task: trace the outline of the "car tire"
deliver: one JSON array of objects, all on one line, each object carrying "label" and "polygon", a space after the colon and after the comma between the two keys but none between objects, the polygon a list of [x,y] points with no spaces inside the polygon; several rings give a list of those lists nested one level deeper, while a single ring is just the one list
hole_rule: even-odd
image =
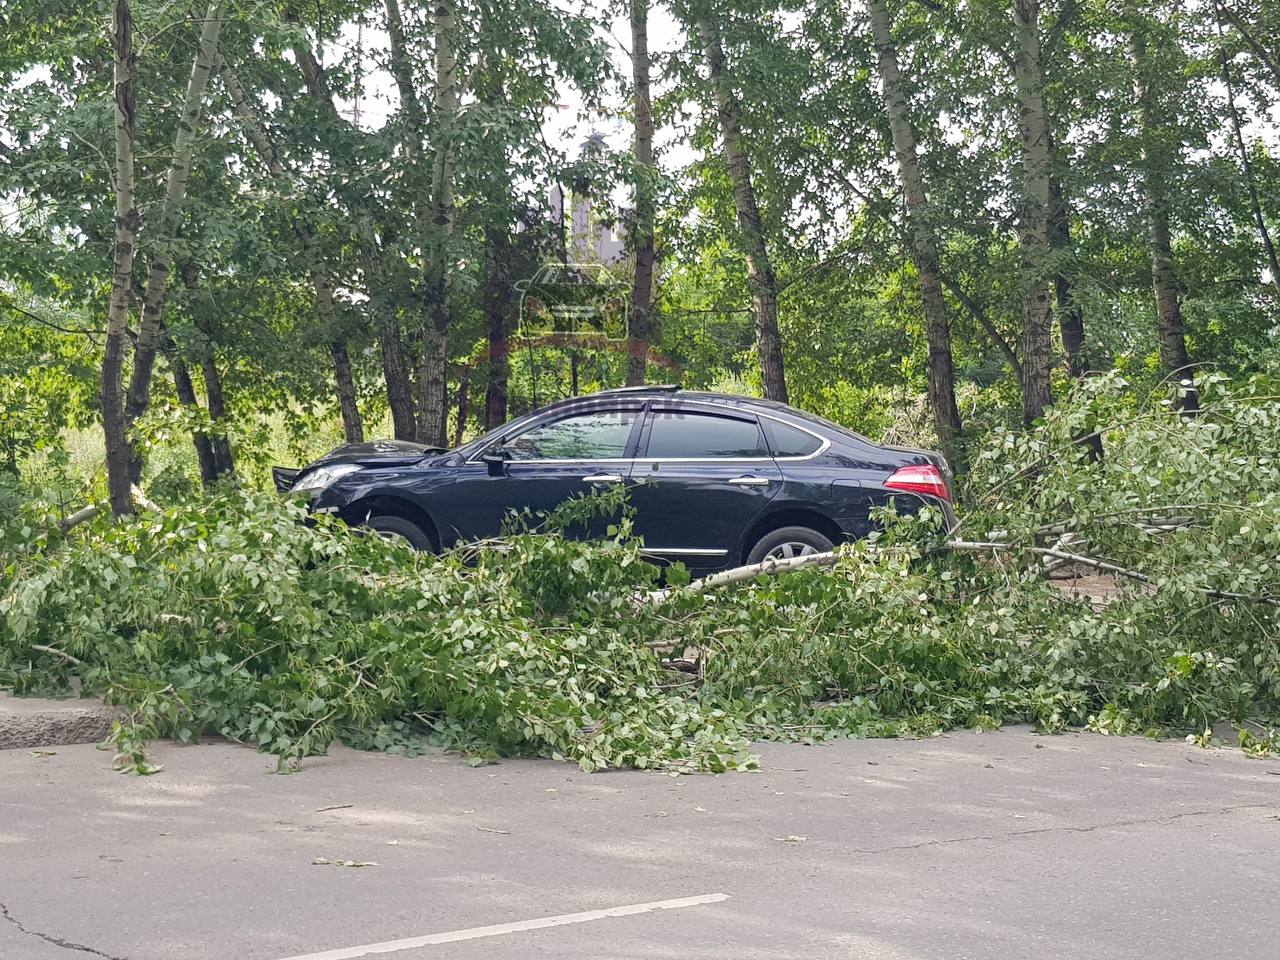
[{"label": "car tire", "polygon": [[413,521],[394,515],[372,516],[366,523],[367,528],[388,539],[393,539],[405,542],[414,550],[429,552],[435,552],[434,545],[429,534]]},{"label": "car tire", "polygon": [[762,562],[766,559],[779,559],[816,553],[828,552],[834,549],[834,545],[830,539],[820,532],[811,528],[799,526],[787,526],[767,533],[752,547],[747,557],[747,564],[754,564]]}]

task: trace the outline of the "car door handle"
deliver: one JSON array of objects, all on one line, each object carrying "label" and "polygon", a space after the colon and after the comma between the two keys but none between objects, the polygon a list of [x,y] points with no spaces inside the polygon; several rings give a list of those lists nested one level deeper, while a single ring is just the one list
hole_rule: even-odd
[{"label": "car door handle", "polygon": [[590,484],[597,484],[620,483],[623,479],[621,475],[607,474],[597,474],[583,477],[583,482]]},{"label": "car door handle", "polygon": [[742,476],[728,480],[729,484],[741,486],[768,486],[771,482],[769,478],[750,476]]}]

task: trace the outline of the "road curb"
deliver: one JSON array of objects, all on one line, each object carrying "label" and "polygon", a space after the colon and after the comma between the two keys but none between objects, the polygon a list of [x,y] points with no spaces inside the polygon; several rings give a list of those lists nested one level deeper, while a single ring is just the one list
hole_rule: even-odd
[{"label": "road curb", "polygon": [[24,748],[29,749],[99,742],[109,734],[113,723],[120,715],[117,710],[96,700],[88,699],[55,700],[32,698],[16,698],[0,692],[0,750]]}]

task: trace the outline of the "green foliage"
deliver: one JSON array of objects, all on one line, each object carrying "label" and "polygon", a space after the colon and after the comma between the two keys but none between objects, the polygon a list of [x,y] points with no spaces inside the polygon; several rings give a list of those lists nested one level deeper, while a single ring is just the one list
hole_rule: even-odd
[{"label": "green foliage", "polygon": [[[53,453],[58,446],[57,432],[62,428],[88,422],[96,388],[95,354],[83,335],[75,332],[80,318],[50,308],[49,303],[31,302],[30,309],[0,288],[0,471],[16,479],[25,460],[37,453]],[[48,310],[53,319],[37,314],[35,310]]]},{"label": "green foliage", "polygon": [[65,678],[69,662],[31,649],[54,645],[84,662],[83,687],[129,707],[132,717],[115,731],[122,765],[145,772],[141,743],[160,734],[186,740],[211,731],[277,754],[284,768],[324,749],[335,737],[359,746],[413,750],[419,733],[468,751],[570,758],[589,770],[618,765],[722,770],[750,763],[732,722],[665,688],[669,681],[655,653],[644,644],[628,597],[652,584],[657,570],[642,560],[625,518],[612,539],[593,545],[562,538],[556,532],[601,508],[590,501],[571,501],[537,532],[512,533],[501,553],[486,553],[470,568],[458,556],[439,559],[416,554],[322,518],[308,527],[303,504],[242,491],[116,526],[106,525],[56,553],[28,552],[8,566],[0,682],[30,691],[34,676]]},{"label": "green foliage", "polygon": [[[146,740],[217,733],[273,753],[286,770],[338,739],[358,747],[413,752],[422,736],[476,756],[533,755],[571,759],[589,771],[616,766],[722,771],[751,765],[743,738],[924,735],[961,725],[982,729],[1023,720],[1050,731],[1081,725],[1105,733],[1203,734],[1223,721],[1242,725],[1241,746],[1255,756],[1274,749],[1280,706],[1280,410],[1276,381],[1203,382],[1204,414],[1190,421],[1171,412],[1164,394],[1139,398],[1114,378],[1097,380],[1030,434],[996,432],[974,459],[973,491],[958,540],[941,538],[935,512],[885,516],[882,536],[849,546],[837,564],[698,593],[676,574],[663,601],[649,598],[659,572],[642,558],[621,493],[571,500],[546,517],[515,518],[500,542],[435,559],[307,514],[301,503],[240,490],[61,538],[28,506],[5,526],[0,684],[31,692],[65,685],[75,664],[40,647],[76,657],[85,689],[128,707],[131,717],[115,731],[122,767],[146,771]],[[1109,603],[1071,596],[1044,576],[1045,550],[1087,553],[1127,569]],[[621,513],[603,540],[582,543],[564,532]],[[669,668],[657,650],[679,659],[696,650],[700,679]],[[1088,429],[1101,434],[1106,456],[1097,463],[1078,439]]]}]

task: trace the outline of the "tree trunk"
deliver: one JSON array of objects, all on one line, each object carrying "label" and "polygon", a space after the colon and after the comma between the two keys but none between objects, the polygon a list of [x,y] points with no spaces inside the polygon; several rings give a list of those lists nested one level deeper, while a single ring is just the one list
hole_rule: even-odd
[{"label": "tree trunk", "polygon": [[[1083,377],[1090,369],[1085,340],[1083,313],[1074,297],[1073,282],[1059,264],[1054,275],[1055,295],[1061,338],[1068,372],[1075,380]],[[1054,176],[1050,182],[1050,245],[1061,258],[1073,252],[1070,232],[1069,211],[1060,181]]]},{"label": "tree trunk", "polygon": [[1280,64],[1266,49],[1246,26],[1242,18],[1235,12],[1218,5],[1219,15],[1225,15],[1236,28],[1260,62],[1270,71],[1274,78],[1275,83],[1280,87]]},{"label": "tree trunk", "polygon": [[650,58],[648,50],[648,0],[631,0],[630,11],[634,97],[634,154],[636,177],[633,233],[635,261],[628,329],[626,384],[632,386],[645,384],[649,340],[655,255],[654,242],[654,181],[656,174],[653,149],[654,126],[650,93]]},{"label": "tree trunk", "polygon": [[[1169,379],[1180,382],[1192,380],[1192,363],[1187,349],[1180,300],[1180,292],[1172,251],[1170,220],[1164,186],[1171,160],[1160,123],[1157,100],[1147,81],[1147,47],[1141,24],[1135,24],[1131,40],[1135,95],[1138,105],[1140,142],[1142,146],[1142,172],[1143,202],[1148,222],[1153,284],[1161,359]],[[1193,387],[1182,387],[1179,392],[1177,407],[1186,413],[1194,413],[1198,408],[1198,395]]]},{"label": "tree trunk", "polygon": [[[196,128],[199,122],[209,76],[214,67],[226,0],[211,0],[207,8],[176,134],[156,236],[157,248],[150,265],[135,351],[134,363],[125,405],[125,421],[131,425],[145,412],[150,400],[150,385],[168,281],[194,154]],[[130,478],[135,483],[140,479],[142,464],[139,452],[131,449]]]},{"label": "tree trunk", "polygon": [[403,138],[406,154],[411,163],[416,162],[426,117],[414,83],[412,61],[408,54],[403,22],[398,0],[384,0],[390,52],[389,69],[395,82],[407,124]]},{"label": "tree trunk", "polygon": [[[444,365],[447,361],[447,343],[430,329],[435,323],[437,312],[436,298],[448,297],[436,282],[433,208],[423,201],[422,190],[412,189],[414,221],[429,231],[423,245],[427,252],[423,278],[424,328],[418,371],[418,386],[420,393],[414,404],[413,438],[419,441],[444,446],[447,429],[447,388]],[[398,0],[384,0],[389,44],[389,69],[396,84],[401,106],[401,137],[407,165],[416,175],[418,169],[426,115],[414,81],[412,60],[409,54]],[[396,363],[397,346],[392,345],[392,366]],[[408,365],[403,369],[404,381],[408,385]],[[437,421],[440,425],[438,431],[430,425]],[[430,201],[437,196],[433,189]]]},{"label": "tree trunk", "polygon": [[1228,56],[1224,47],[1220,51],[1222,72],[1227,98],[1229,116],[1250,200],[1251,210],[1267,257],[1273,285],[1280,296],[1280,263],[1277,259],[1277,252],[1266,223],[1260,204],[1253,167],[1243,135],[1240,117],[1235,100],[1233,80]]},{"label": "tree trunk", "polygon": [[[199,355],[199,364],[205,387],[206,407],[210,420],[217,431],[210,439],[215,469],[215,477],[233,474],[235,467],[229,439],[225,436],[226,411],[220,373],[217,367],[215,345],[208,324],[196,314],[193,318],[196,328],[202,335],[204,343]],[[196,289],[198,285],[193,265],[184,265],[182,272],[184,281],[189,289]]]},{"label": "tree trunk", "polygon": [[[291,225],[299,242],[310,276],[315,296],[317,313],[329,334],[336,338],[331,341],[330,350],[334,366],[336,388],[347,442],[356,442],[363,439],[363,428],[356,400],[356,395],[346,343],[336,336],[339,331],[333,300],[333,285],[328,275],[322,268],[319,255],[315,248],[314,234],[309,224],[295,218]],[[217,65],[225,88],[253,146],[273,178],[282,182],[286,172],[268,132],[261,122],[241,84],[225,58],[218,56]]]},{"label": "tree trunk", "polygon": [[459,373],[459,380],[457,398],[457,416],[452,446],[456,447],[462,445],[467,420],[469,413],[469,369],[463,368]]},{"label": "tree trunk", "polygon": [[[233,471],[230,449],[225,436],[220,438],[203,432],[193,432],[192,439],[200,466],[202,484],[207,488],[217,481],[220,475]],[[187,367],[168,330],[161,324],[161,343],[171,366],[179,401],[184,405],[194,408],[199,406]],[[200,363],[206,384],[206,397],[216,396],[219,404],[217,420],[223,416],[220,382],[217,369],[212,360],[213,346],[207,324],[192,312],[192,322],[203,336],[204,342]],[[199,289],[198,269],[195,263],[185,259],[178,264],[178,273],[187,291],[192,294]],[[212,394],[208,386],[211,379],[216,386]],[[209,410],[210,419],[214,420],[214,411],[211,406]],[[225,424],[214,425],[225,430]]]},{"label": "tree trunk", "polygon": [[335,340],[330,343],[330,351],[334,367],[337,392],[346,442],[351,443],[363,442],[364,437],[362,421],[357,404],[357,394],[346,344],[340,340]]},{"label": "tree trunk", "polygon": [[[177,398],[180,404],[188,408],[198,410],[199,404],[189,371],[170,335],[162,332],[164,352],[172,373]],[[192,442],[196,453],[202,485],[207,488],[215,483],[219,475],[218,464],[211,438],[203,432],[193,431]]]},{"label": "tree trunk", "polygon": [[884,0],[868,0],[880,76],[900,178],[905,195],[915,263],[918,271],[928,350],[928,393],[935,426],[943,452],[954,461],[958,456],[958,441],[963,427],[955,397],[952,348],[939,262],[938,241],[930,220],[930,213],[917,154],[916,135],[909,118],[907,100],[892,39],[891,22]]},{"label": "tree trunk", "polygon": [[751,175],[751,168],[741,133],[741,108],[733,89],[718,31],[710,17],[703,15],[696,20],[696,27],[703,45],[716,101],[727,171],[732,184],[740,239],[747,262],[748,283],[752,292],[756,342],[765,397],[785,403],[788,399],[782,348],[777,319],[777,283],[771,261]]},{"label": "tree trunk", "polygon": [[1052,359],[1051,317],[1046,267],[1049,242],[1049,208],[1050,204],[1048,128],[1044,94],[1044,78],[1039,29],[1039,0],[1013,0],[1013,16],[1017,45],[1015,76],[1019,105],[1024,183],[1022,212],[1019,235],[1023,295],[1022,338],[1022,404],[1024,421],[1028,424],[1040,417],[1052,401],[1050,378]]},{"label": "tree trunk", "polygon": [[117,518],[133,511],[130,472],[131,456],[124,413],[122,375],[134,256],[134,248],[139,219],[134,196],[134,145],[135,115],[134,74],[135,62],[132,44],[132,24],[129,0],[114,0],[112,29],[115,141],[115,205],[112,277],[102,371],[101,399],[108,492],[111,509]]},{"label": "tree trunk", "polygon": [[419,380],[418,429],[420,442],[441,446],[447,446],[447,389],[446,370],[448,347],[450,274],[449,265],[454,217],[452,125],[459,105],[456,58],[453,46],[455,25],[452,0],[434,0],[435,73],[435,111],[440,127],[432,171],[432,213],[427,248],[424,298],[427,308],[423,332],[423,345]]},{"label": "tree trunk", "polygon": [[[220,375],[212,349],[199,360],[205,385],[206,407],[212,422],[225,428],[226,418],[226,410]],[[234,461],[229,439],[224,435],[215,435],[211,440],[219,477],[235,473]]]},{"label": "tree trunk", "polygon": [[485,425],[491,429],[501,425],[507,421],[508,378],[509,372],[508,318],[512,301],[508,265],[511,253],[510,239],[504,230],[494,225],[486,225],[482,288],[483,308],[486,320],[488,341],[488,363],[485,402]]}]

